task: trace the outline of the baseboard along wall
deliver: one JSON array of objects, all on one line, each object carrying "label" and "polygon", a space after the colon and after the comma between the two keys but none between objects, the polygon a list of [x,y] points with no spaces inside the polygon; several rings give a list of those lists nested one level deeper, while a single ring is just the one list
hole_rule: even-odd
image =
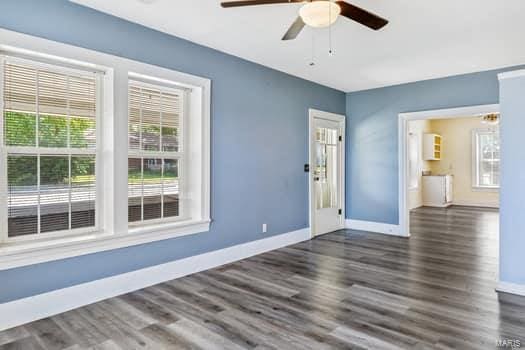
[{"label": "baseboard along wall", "polygon": [[397,225],[382,223],[366,221],[356,220],[350,219],[346,219],[345,223],[345,227],[348,229],[379,233],[397,236],[401,236],[406,237],[401,233],[401,229],[399,225]]},{"label": "baseboard along wall", "polygon": [[518,284],[507,282],[500,281],[496,287],[496,291],[506,293],[522,296],[525,296],[525,285],[523,284]]},{"label": "baseboard along wall", "polygon": [[309,227],[302,229],[210,252],[118,275],[65,288],[5,303],[0,304],[0,331],[11,328],[110,298],[195,273],[247,258],[259,254],[311,239]]}]

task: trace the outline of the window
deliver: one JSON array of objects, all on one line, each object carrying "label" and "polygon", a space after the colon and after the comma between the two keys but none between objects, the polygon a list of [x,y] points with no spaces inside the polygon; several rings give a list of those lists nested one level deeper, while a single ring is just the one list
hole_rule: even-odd
[{"label": "window", "polygon": [[95,228],[97,223],[96,203],[97,199],[96,182],[97,141],[96,133],[99,83],[97,74],[13,57],[3,56],[1,65],[3,81],[2,88],[2,113],[0,119],[1,163],[0,168],[4,170],[1,192],[7,197],[7,208],[0,213],[1,222],[6,222],[7,239],[26,237],[39,237],[46,233],[73,233]]},{"label": "window", "polygon": [[0,39],[0,270],[120,248],[209,231],[210,220],[210,120],[211,80],[131,60],[4,30]]},{"label": "window", "polygon": [[474,148],[473,161],[474,165],[473,173],[474,177],[473,182],[474,187],[488,189],[495,189],[499,188],[500,178],[500,146],[499,131],[497,128],[493,130],[475,130],[473,133],[473,150]]},{"label": "window", "polygon": [[128,221],[133,224],[158,221],[164,219],[176,219],[182,217],[181,194],[182,169],[185,150],[182,144],[185,91],[181,89],[154,85],[130,80],[129,89],[129,109],[128,124],[129,132],[128,136],[129,144],[128,173]]}]

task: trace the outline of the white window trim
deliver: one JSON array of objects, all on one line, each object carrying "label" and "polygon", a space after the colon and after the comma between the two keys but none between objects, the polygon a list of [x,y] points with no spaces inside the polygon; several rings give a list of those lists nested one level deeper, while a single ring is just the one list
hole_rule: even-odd
[{"label": "white window trim", "polygon": [[[0,145],[4,152],[0,153],[0,164],[6,164],[8,154],[55,155],[93,155],[96,157],[95,172],[95,178],[98,179],[98,173],[101,162],[101,147],[102,143],[99,125],[102,125],[101,111],[102,107],[100,94],[104,91],[102,84],[103,78],[100,74],[105,72],[97,70],[94,76],[97,81],[97,87],[96,91],[97,97],[96,116],[95,120],[96,126],[96,145],[94,149],[68,147],[64,148],[56,148],[33,146],[8,146]],[[90,234],[94,232],[100,231],[100,211],[99,200],[102,190],[101,181],[96,181],[95,188],[96,193],[95,206],[95,225],[92,227],[54,231],[24,236],[9,237],[7,230],[7,220],[0,225],[0,244],[5,243],[21,243],[30,241],[34,242],[84,234]],[[26,54],[21,55],[17,52],[6,50],[2,50],[0,45],[0,72],[4,72],[4,64],[11,63],[33,67],[39,69],[74,75],[93,71],[92,67],[86,66],[76,66],[72,63],[67,63],[62,60],[47,60],[41,57],[35,56],[34,59],[26,58]],[[0,111],[3,111],[3,78],[3,74],[0,73]],[[0,213],[6,213],[8,196],[6,190],[5,198],[1,198]],[[0,194],[7,188],[7,172],[4,178],[0,182]],[[0,143],[3,143],[3,136],[4,129],[3,118],[0,118]],[[10,56],[11,53],[16,56]]]},{"label": "white window trim", "polygon": [[[0,270],[7,269],[136,245],[208,231],[210,224],[210,119],[211,80],[111,55],[6,30],[0,29],[0,50],[22,57],[26,56],[48,62],[60,62],[64,64],[104,72],[103,81],[103,89],[102,124],[97,125],[101,133],[101,171],[97,173],[97,181],[103,188],[98,199],[99,222],[102,229],[92,233],[79,235],[70,235],[53,240],[7,243],[0,245]],[[191,151],[191,158],[200,160],[189,165],[192,176],[188,184],[192,195],[191,208],[193,215],[191,220],[162,223],[142,226],[130,229],[127,220],[128,102],[128,81],[130,76],[145,77],[150,81],[162,83],[176,82],[181,87],[187,88],[192,91],[188,102],[192,114],[188,117],[193,123],[190,137],[200,141]],[[7,199],[3,193],[0,202],[0,210],[7,210]],[[2,230],[8,224],[1,222],[0,226]]]},{"label": "white window trim", "polygon": [[147,151],[139,149],[133,150],[128,150],[128,158],[151,159],[177,159],[179,170],[179,216],[173,217],[167,217],[129,222],[130,230],[134,231],[139,230],[143,227],[153,225],[166,224],[190,220],[192,216],[182,203],[188,202],[185,199],[186,193],[189,189],[186,185],[187,178],[189,173],[186,169],[186,164],[189,164],[189,153],[191,153],[190,145],[185,134],[187,129],[190,125],[188,116],[191,115],[188,106],[188,100],[191,96],[192,88],[184,87],[172,82],[155,80],[132,73],[129,73],[129,86],[133,85],[156,90],[168,91],[174,93],[184,93],[183,100],[182,113],[180,122],[182,133],[179,137],[180,145],[181,146],[177,152],[153,151]]},{"label": "white window trim", "polygon": [[489,128],[477,128],[472,130],[472,136],[471,134],[472,142],[472,159],[471,157],[472,171],[471,169],[472,178],[471,183],[472,191],[477,192],[499,192],[501,186],[483,186],[479,185],[478,178],[478,172],[479,168],[478,163],[478,151],[477,138],[479,133],[486,132],[493,132],[493,130]]}]

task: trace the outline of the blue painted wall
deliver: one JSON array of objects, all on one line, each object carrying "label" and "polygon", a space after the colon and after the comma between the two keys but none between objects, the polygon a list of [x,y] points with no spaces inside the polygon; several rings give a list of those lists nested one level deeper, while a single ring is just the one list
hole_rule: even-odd
[{"label": "blue painted wall", "polygon": [[392,224],[399,224],[398,201],[398,113],[478,105],[499,103],[499,86],[497,76],[498,72],[516,69],[516,68],[482,72],[370,90],[347,94],[346,103],[347,128],[346,191],[346,218]]},{"label": "blue painted wall", "polygon": [[500,89],[500,105],[502,114],[500,132],[502,142],[501,169],[502,169],[500,199],[500,281],[525,285],[525,219],[524,215],[525,211],[525,152],[523,152],[523,145],[525,126],[525,76],[501,80]]},{"label": "blue painted wall", "polygon": [[[0,27],[128,58],[212,79],[212,222],[211,232],[143,245],[4,271],[0,271],[0,303],[130,271],[229,246],[307,227],[308,217],[307,175],[303,171],[303,165],[308,159],[308,108],[315,108],[341,114],[345,113],[345,94],[256,64],[71,3],[65,0],[1,0],[0,5]],[[269,234],[260,234],[262,222],[268,224]]]}]

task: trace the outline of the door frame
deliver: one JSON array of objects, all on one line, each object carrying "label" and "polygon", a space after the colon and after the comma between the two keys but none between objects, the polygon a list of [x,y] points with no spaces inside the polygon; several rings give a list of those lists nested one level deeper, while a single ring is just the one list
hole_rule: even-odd
[{"label": "door frame", "polygon": [[399,212],[399,227],[401,236],[410,237],[410,220],[408,206],[408,195],[409,191],[408,184],[408,144],[407,140],[408,132],[408,122],[416,120],[447,119],[470,117],[491,113],[500,113],[500,108],[499,104],[491,104],[487,105],[479,105],[445,109],[433,110],[405,113],[400,113],[398,121],[398,143],[399,147],[398,162],[398,178],[399,194],[398,198]]},{"label": "door frame", "polygon": [[339,189],[340,206],[342,211],[341,218],[340,229],[345,228],[345,206],[346,202],[345,191],[345,170],[346,164],[345,159],[346,137],[346,117],[343,115],[337,114],[310,108],[309,111],[309,130],[308,137],[309,161],[310,171],[308,172],[309,184],[309,221],[311,237],[312,238],[316,237],[315,226],[315,199],[313,175],[313,166],[315,162],[314,156],[315,156],[314,148],[315,144],[315,132],[314,123],[315,119],[322,119],[336,122],[340,124],[342,140],[341,140],[340,145],[339,160],[341,165],[339,170],[340,174]]}]

